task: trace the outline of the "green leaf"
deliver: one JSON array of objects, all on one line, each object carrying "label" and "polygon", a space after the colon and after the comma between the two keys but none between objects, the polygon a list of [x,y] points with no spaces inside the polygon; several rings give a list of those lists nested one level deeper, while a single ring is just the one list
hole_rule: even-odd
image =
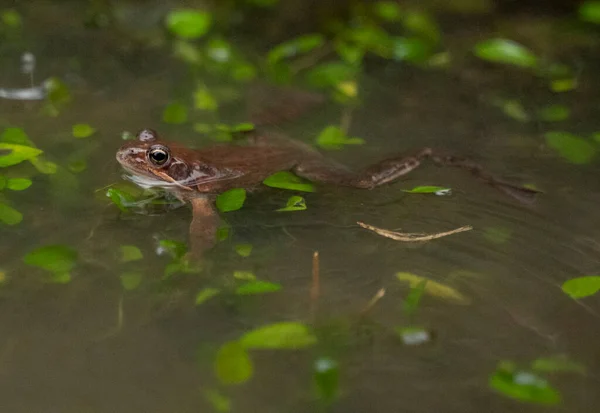
[{"label": "green leaf", "polygon": [[542,120],[548,122],[556,122],[563,121],[568,119],[570,115],[570,109],[563,105],[556,104],[554,105],[550,105],[540,109],[538,112],[538,117]]},{"label": "green leaf", "polygon": [[475,46],[474,51],[475,55],[484,60],[497,63],[509,64],[526,68],[534,68],[538,66],[538,58],[529,50],[517,42],[508,39],[498,38],[481,41]]},{"label": "green leaf", "polygon": [[570,360],[564,355],[549,357],[535,359],[531,366],[532,370],[545,373],[564,372],[570,372],[582,374],[586,374],[586,367],[580,363]]},{"label": "green leaf", "polygon": [[179,37],[185,39],[196,39],[201,37],[209,31],[212,20],[211,14],[205,11],[189,9],[177,9],[169,12],[166,19],[166,24],[170,32]]},{"label": "green leaf", "polygon": [[214,111],[218,109],[218,102],[206,87],[199,87],[194,93],[194,104],[196,109],[204,110],[209,111]]},{"label": "green leaf", "polygon": [[398,3],[391,1],[380,1],[374,4],[374,11],[376,15],[385,20],[391,22],[400,21],[402,15],[402,11]]},{"label": "green leaf", "polygon": [[59,284],[65,284],[69,283],[72,279],[71,274],[67,272],[60,272],[56,273],[52,273],[49,279],[51,282]]},{"label": "green leaf", "polygon": [[220,382],[227,385],[236,384],[240,384],[247,381],[253,374],[253,366],[246,350],[243,345],[237,342],[229,342],[222,345],[217,352],[215,363],[215,373]]},{"label": "green leaf", "polygon": [[575,278],[565,281],[562,286],[562,290],[572,298],[577,299],[582,298],[596,294],[600,289],[600,276],[584,276],[582,277]]},{"label": "green leaf", "polygon": [[337,397],[339,393],[339,363],[336,361],[328,357],[320,357],[313,363],[313,379],[319,399],[328,404],[334,401]]},{"label": "green leaf", "polygon": [[256,280],[256,276],[252,272],[248,271],[234,271],[233,276],[235,279],[242,280]]},{"label": "green leaf", "polygon": [[434,186],[418,186],[408,190],[402,190],[403,192],[410,193],[418,193],[422,194],[429,193],[437,193],[441,191],[444,192],[450,191],[451,189],[446,187]]},{"label": "green leaf", "polygon": [[11,178],[7,180],[6,187],[11,190],[15,191],[19,191],[24,190],[28,188],[32,185],[32,181],[30,179],[24,178]]},{"label": "green leaf", "polygon": [[425,344],[431,342],[433,337],[430,331],[424,328],[420,327],[398,327],[394,329],[394,330],[404,345],[411,346],[416,346]]},{"label": "green leaf", "polygon": [[491,388],[509,398],[526,402],[547,405],[555,405],[561,402],[561,396],[559,392],[550,386],[546,380],[531,372],[519,370],[510,367],[506,363],[503,367],[502,362],[498,369],[489,379],[489,384]]},{"label": "green leaf", "polygon": [[180,103],[171,103],[163,110],[163,122],[170,124],[182,124],[186,122],[188,117],[188,112],[187,108],[184,104]]},{"label": "green leaf", "polygon": [[22,214],[20,212],[5,204],[0,202],[0,221],[8,225],[15,225],[21,222],[23,218]]},{"label": "green leaf", "polygon": [[140,249],[134,245],[120,245],[121,257],[121,262],[127,262],[139,260],[143,259],[143,255]]},{"label": "green leaf", "polygon": [[180,259],[185,255],[187,251],[187,247],[185,243],[173,240],[168,239],[164,239],[159,241],[159,247],[161,251],[168,253],[172,257],[176,259]]},{"label": "green leaf", "polygon": [[424,287],[426,293],[435,296],[460,304],[468,304],[470,300],[457,290],[447,285],[407,272],[399,272],[395,275],[400,281],[409,283],[408,284],[413,288],[417,287],[423,280],[428,280]]},{"label": "green leaf", "polygon": [[265,281],[255,280],[243,284],[237,287],[234,294],[241,295],[251,295],[268,293],[280,291],[282,287],[282,285]]},{"label": "green leaf", "polygon": [[306,210],[307,208],[306,203],[304,198],[299,196],[291,196],[288,200],[286,204],[286,207],[275,210],[279,212],[292,211],[297,211]]},{"label": "green leaf", "polygon": [[69,273],[75,265],[78,255],[77,251],[65,245],[48,245],[34,250],[25,255],[24,262],[28,265],[38,267],[54,273]]},{"label": "green leaf", "polygon": [[330,63],[326,63],[316,66],[307,73],[307,81],[313,86],[323,88],[335,86],[340,83],[347,81],[354,80],[357,74],[357,68],[342,62],[334,62]]},{"label": "green leaf", "polygon": [[409,293],[406,298],[403,304],[403,311],[405,315],[409,316],[414,314],[418,308],[422,297],[425,291],[426,285],[428,281],[427,279],[423,279],[413,286],[411,286]]},{"label": "green leaf", "polygon": [[294,57],[300,54],[307,53],[323,45],[325,41],[323,35],[314,33],[316,34],[306,34],[280,44],[272,49],[270,51],[267,56],[268,63],[272,65],[284,59]]},{"label": "green leaf", "polygon": [[580,19],[584,21],[596,24],[600,24],[600,1],[594,1],[590,0],[584,2],[580,4],[578,11]]},{"label": "green leaf", "polygon": [[86,138],[94,134],[97,131],[91,125],[81,123],[83,124],[76,124],[72,126],[72,133],[75,138]]},{"label": "green leaf", "polygon": [[58,165],[53,162],[44,160],[39,157],[33,158],[28,160],[40,173],[47,174],[53,174],[57,173],[58,169]]},{"label": "green leaf", "polygon": [[220,413],[229,413],[231,410],[231,402],[229,398],[225,396],[220,393],[215,389],[209,389],[203,392],[205,398],[216,411]]},{"label": "green leaf", "polygon": [[595,132],[592,134],[592,138],[598,143],[600,143],[600,132]]},{"label": "green leaf", "polygon": [[173,44],[173,55],[177,58],[187,63],[194,64],[200,64],[203,58],[202,54],[199,48],[195,45],[187,41],[183,40],[176,40]]},{"label": "green leaf", "polygon": [[5,167],[15,165],[20,163],[26,160],[32,159],[41,154],[43,152],[36,148],[28,146],[23,145],[0,142],[0,167]]},{"label": "green leaf", "polygon": [[220,289],[208,287],[199,291],[196,296],[195,301],[195,305],[199,305],[207,301],[220,293]]},{"label": "green leaf", "polygon": [[552,131],[545,134],[547,144],[558,152],[568,161],[575,164],[585,164],[590,162],[594,157],[597,149],[590,143],[582,138],[567,132],[559,131]]},{"label": "green leaf", "polygon": [[126,272],[121,274],[120,278],[122,286],[126,291],[131,291],[136,289],[141,284],[142,278],[142,274],[139,272]]},{"label": "green leaf", "polygon": [[87,164],[85,160],[74,160],[69,162],[67,166],[70,172],[77,173],[83,172],[86,168],[87,170]]},{"label": "green leaf", "polygon": [[408,30],[420,36],[433,43],[438,43],[440,39],[441,35],[439,27],[437,23],[429,14],[422,11],[412,10],[407,12],[403,19],[403,26]]},{"label": "green leaf", "polygon": [[555,79],[551,81],[550,85],[550,89],[554,92],[558,93],[567,92],[576,89],[578,86],[578,82],[577,78],[571,77],[572,78]]},{"label": "green leaf", "polygon": [[130,194],[119,189],[115,188],[109,188],[106,193],[106,196],[110,198],[111,200],[121,211],[126,212],[128,211],[128,207],[132,205],[135,201],[135,198]]},{"label": "green leaf", "polygon": [[318,136],[316,140],[317,145],[325,149],[341,149],[345,145],[360,145],[365,143],[364,139],[353,137],[348,137],[345,133],[340,127],[331,125],[325,128]]},{"label": "green leaf", "polygon": [[241,188],[234,188],[223,193],[219,194],[216,200],[216,205],[220,212],[228,212],[238,210],[242,207],[245,201],[246,197],[246,193],[245,189]]},{"label": "green leaf", "polygon": [[407,61],[415,63],[420,63],[425,61],[433,55],[433,49],[430,42],[416,37],[395,37],[393,40],[393,44],[392,55],[395,60],[400,61]]},{"label": "green leaf", "polygon": [[23,129],[14,127],[5,129],[0,137],[0,141],[2,142],[34,147],[35,146]]},{"label": "green leaf", "polygon": [[252,244],[239,244],[235,246],[235,250],[237,254],[243,257],[249,257],[251,254],[253,248]]},{"label": "green leaf", "polygon": [[508,116],[513,119],[524,123],[529,121],[530,117],[523,105],[519,100],[509,99],[504,101],[500,102],[500,106],[503,112]]},{"label": "green leaf", "polygon": [[46,102],[42,110],[43,113],[49,116],[55,117],[59,115],[61,109],[71,101],[71,94],[69,89],[66,84],[56,77],[54,77],[47,80],[45,84],[47,91],[47,95]]},{"label": "green leaf", "polygon": [[282,171],[283,172],[278,172],[270,176],[263,181],[263,184],[270,187],[300,191],[309,192],[314,192],[315,190],[314,185],[306,182],[300,178],[290,172]]},{"label": "green leaf", "polygon": [[306,325],[296,322],[280,322],[255,329],[243,335],[240,340],[240,343],[243,347],[253,349],[298,349],[314,345],[317,341],[317,339]]},{"label": "green leaf", "polygon": [[20,14],[16,10],[12,9],[8,9],[0,11],[0,21],[2,25],[12,29],[19,29],[22,25],[22,19]]}]

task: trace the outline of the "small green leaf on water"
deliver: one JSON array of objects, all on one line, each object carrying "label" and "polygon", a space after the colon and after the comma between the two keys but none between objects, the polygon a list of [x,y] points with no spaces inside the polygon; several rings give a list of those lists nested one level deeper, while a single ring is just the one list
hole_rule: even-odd
[{"label": "small green leaf on water", "polygon": [[249,281],[256,280],[256,276],[252,272],[248,271],[234,271],[233,276],[235,279],[240,280],[244,280]]},{"label": "small green leaf on water", "polygon": [[240,342],[245,348],[254,349],[295,349],[302,348],[314,345],[318,340],[305,324],[295,322],[282,322],[260,327],[245,334],[241,337]]},{"label": "small green leaf on water", "polygon": [[69,273],[75,265],[78,255],[77,251],[66,245],[50,245],[38,248],[26,254],[23,260],[28,265],[35,266],[57,274],[62,273]]},{"label": "small green leaf on water", "polygon": [[451,188],[436,186],[419,186],[417,187],[412,188],[414,189],[406,190],[402,190],[403,192],[410,193],[436,193],[442,191],[449,191],[450,189]]},{"label": "small green leaf on water", "polygon": [[306,203],[303,197],[297,196],[293,196],[289,198],[287,202],[286,207],[275,210],[279,212],[292,211],[297,211],[306,210],[307,208]]},{"label": "small green leaf on water", "polygon": [[216,202],[217,208],[222,212],[228,212],[238,210],[242,207],[245,201],[246,197],[246,193],[245,189],[241,188],[234,188],[218,195]]},{"label": "small green leaf on water", "polygon": [[499,63],[510,64],[521,67],[528,68],[535,68],[538,64],[538,59],[530,50],[518,43],[508,39],[496,38],[483,41],[476,44],[474,51],[475,55],[484,60]]},{"label": "small green leaf on water", "polygon": [[199,305],[207,301],[220,293],[220,289],[208,287],[199,291],[196,296],[195,301],[195,305]]},{"label": "small green leaf on water", "polygon": [[580,4],[578,11],[579,16],[581,20],[592,23],[596,24],[600,24],[600,1],[588,0]]},{"label": "small green leaf on water", "polygon": [[335,400],[337,398],[339,391],[339,363],[335,360],[328,357],[320,357],[313,363],[313,379],[318,397],[322,401],[328,404]]},{"label": "small green leaf on water", "polygon": [[416,287],[424,280],[428,280],[424,287],[427,294],[439,297],[460,304],[468,304],[470,300],[457,290],[444,284],[407,272],[396,272],[396,278],[401,281],[409,284],[412,289]]},{"label": "small green leaf on water", "polygon": [[171,124],[182,124],[186,122],[188,117],[188,110],[186,106],[181,103],[174,102],[167,105],[163,112],[162,120],[166,123]]},{"label": "small green leaf on water", "polygon": [[169,12],[166,19],[166,25],[170,32],[183,39],[195,39],[201,37],[209,31],[212,19],[211,14],[205,11],[190,9],[177,9]]},{"label": "small green leaf on water", "polygon": [[547,405],[555,405],[561,402],[561,394],[556,390],[543,378],[532,372],[520,370],[508,363],[500,363],[496,371],[490,377],[489,384],[492,389],[510,398],[521,401],[538,404]]},{"label": "small green leaf on water", "polygon": [[562,79],[556,79],[551,81],[550,85],[550,89],[554,92],[558,93],[567,92],[576,89],[578,86],[578,82],[577,78],[566,78]]},{"label": "small green leaf on water", "polygon": [[20,163],[26,160],[32,159],[41,154],[43,152],[36,148],[24,145],[0,142],[0,167],[5,167],[15,165]]},{"label": "small green leaf on water", "polygon": [[268,293],[280,291],[282,287],[282,285],[265,281],[256,280],[247,282],[237,287],[234,294],[241,295],[251,295]]},{"label": "small green leaf on water", "polygon": [[504,244],[509,241],[512,235],[512,231],[510,229],[503,227],[486,227],[483,232],[484,238],[489,241],[496,244]]},{"label": "small green leaf on water", "polygon": [[568,119],[570,115],[570,109],[563,105],[556,104],[554,105],[550,105],[540,109],[538,112],[538,117],[543,121],[550,122],[554,122],[563,121]]},{"label": "small green leaf on water", "polygon": [[2,25],[8,27],[12,29],[16,29],[22,26],[22,19],[20,14],[16,10],[12,9],[7,9],[0,12],[0,21]]},{"label": "small green leaf on water", "polygon": [[394,329],[398,336],[402,341],[404,345],[411,346],[415,346],[424,344],[428,343],[432,341],[432,335],[430,331],[426,329],[419,327],[398,327]]},{"label": "small green leaf on water", "polygon": [[323,45],[324,43],[324,37],[320,34],[305,34],[298,37],[280,44],[269,51],[267,58],[268,64],[274,64],[286,58],[294,57],[300,54],[307,53]]},{"label": "small green leaf on water", "polygon": [[410,290],[403,304],[403,311],[405,315],[409,316],[414,314],[418,308],[422,297],[425,291],[425,288],[428,281],[427,279],[423,279],[413,286],[411,286]]},{"label": "small green leaf on water", "polygon": [[314,192],[315,190],[314,185],[303,180],[292,173],[285,171],[281,171],[283,172],[278,172],[270,176],[263,181],[263,185],[264,184],[270,187],[285,189],[308,192]]},{"label": "small green leaf on water", "polygon": [[317,145],[325,149],[341,149],[345,145],[360,145],[366,143],[363,139],[355,137],[348,137],[344,131],[340,127],[331,125],[325,128],[318,136],[316,140]]},{"label": "small green leaf on water", "polygon": [[11,178],[7,180],[6,187],[11,190],[15,191],[19,191],[24,190],[28,188],[32,185],[32,181],[30,179],[24,178]]},{"label": "small green leaf on water", "polygon": [[121,262],[127,262],[139,260],[143,258],[143,255],[140,249],[134,245],[120,245],[121,257]]},{"label": "small green leaf on water", "polygon": [[577,136],[567,132],[559,131],[546,132],[545,136],[547,144],[558,152],[568,161],[575,164],[585,164],[590,162],[596,154],[596,148],[591,143]]},{"label": "small green leaf on water", "polygon": [[600,289],[600,276],[584,276],[582,277],[575,278],[565,281],[562,286],[562,290],[572,298],[577,299],[582,298],[596,294]]},{"label": "small green leaf on water", "polygon": [[231,411],[231,403],[230,399],[226,396],[220,393],[215,389],[209,389],[203,392],[204,397],[213,408],[216,411],[220,413],[227,413]]},{"label": "small green leaf on water", "polygon": [[571,360],[562,354],[557,356],[537,358],[531,365],[532,370],[543,373],[545,372],[549,373],[560,372],[570,372],[582,374],[586,374],[586,367],[582,364]]},{"label": "small green leaf on water", "polygon": [[248,380],[253,374],[253,365],[245,348],[240,342],[229,342],[222,345],[217,352],[215,363],[215,373],[220,382],[227,385],[236,384],[240,384]]},{"label": "small green leaf on water", "polygon": [[75,138],[86,138],[94,134],[96,131],[93,127],[88,124],[76,124],[72,126],[72,133]]},{"label": "small green leaf on water", "polygon": [[385,20],[390,22],[399,21],[402,16],[402,11],[399,4],[394,1],[379,1],[374,4],[374,10],[376,14],[381,18]]},{"label": "small green leaf on water", "polygon": [[194,93],[194,105],[196,109],[210,111],[214,111],[218,109],[218,102],[206,87],[200,86]]},{"label": "small green leaf on water", "polygon": [[8,225],[15,225],[21,222],[23,218],[23,216],[20,212],[9,206],[5,204],[0,202],[0,221]]},{"label": "small green leaf on water", "polygon": [[235,250],[237,254],[243,257],[248,257],[251,255],[253,247],[252,244],[239,244],[235,246]]},{"label": "small green leaf on water", "polygon": [[120,278],[122,286],[126,291],[130,291],[134,290],[141,284],[142,278],[142,274],[139,272],[132,271],[134,272],[126,272],[121,274]]}]

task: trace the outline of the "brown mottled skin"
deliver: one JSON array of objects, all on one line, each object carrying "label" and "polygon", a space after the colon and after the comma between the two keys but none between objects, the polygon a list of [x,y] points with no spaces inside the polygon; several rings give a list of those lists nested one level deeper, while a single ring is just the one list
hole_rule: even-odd
[{"label": "brown mottled skin", "polygon": [[249,138],[249,145],[218,145],[196,150],[174,143],[162,141],[154,130],[146,129],[139,132],[136,140],[127,143],[118,150],[116,157],[118,161],[130,175],[131,180],[144,187],[161,187],[169,191],[182,200],[192,204],[194,217],[190,229],[192,250],[199,254],[214,244],[214,236],[219,220],[212,204],[215,195],[233,188],[251,188],[261,184],[264,179],[276,172],[289,170],[299,176],[315,182],[369,189],[391,182],[418,167],[424,159],[429,158],[436,164],[464,168],[488,184],[523,202],[531,202],[537,191],[505,183],[484,172],[481,166],[460,158],[436,155],[430,148],[423,149],[413,156],[398,156],[379,162],[359,173],[355,173],[342,166],[327,159],[310,147],[296,141],[254,133]]}]

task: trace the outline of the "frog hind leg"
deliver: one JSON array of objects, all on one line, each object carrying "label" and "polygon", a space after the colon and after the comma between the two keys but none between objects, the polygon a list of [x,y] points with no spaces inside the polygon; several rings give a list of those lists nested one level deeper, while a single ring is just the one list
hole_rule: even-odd
[{"label": "frog hind leg", "polygon": [[192,206],[193,218],[190,227],[190,248],[189,255],[192,259],[196,260],[201,258],[205,251],[213,247],[216,242],[216,234],[220,221],[219,216],[213,205],[213,200],[208,198],[195,198],[190,200]]}]

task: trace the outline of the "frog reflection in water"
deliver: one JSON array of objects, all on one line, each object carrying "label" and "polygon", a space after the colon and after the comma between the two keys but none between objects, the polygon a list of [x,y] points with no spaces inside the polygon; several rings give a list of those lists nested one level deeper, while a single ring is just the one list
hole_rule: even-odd
[{"label": "frog reflection in water", "polygon": [[261,184],[264,179],[278,171],[290,171],[299,176],[315,182],[365,189],[371,189],[393,181],[415,169],[427,158],[439,165],[460,167],[467,170],[488,184],[523,202],[532,202],[537,191],[503,182],[488,174],[478,165],[462,158],[438,155],[429,148],[422,149],[412,156],[398,156],[387,159],[366,168],[363,172],[355,173],[341,165],[327,159],[314,149],[300,142],[254,132],[249,136],[247,145],[220,145],[194,150],[175,143],[162,141],[154,130],[146,129],[137,133],[137,139],[126,144],[119,149],[116,156],[118,161],[129,174],[128,179],[145,188],[162,188],[172,193],[182,201],[192,203],[193,218],[190,228],[190,239],[193,255],[197,257],[215,243],[215,233],[219,223],[219,217],[213,206],[215,195],[233,188],[251,188]]}]

